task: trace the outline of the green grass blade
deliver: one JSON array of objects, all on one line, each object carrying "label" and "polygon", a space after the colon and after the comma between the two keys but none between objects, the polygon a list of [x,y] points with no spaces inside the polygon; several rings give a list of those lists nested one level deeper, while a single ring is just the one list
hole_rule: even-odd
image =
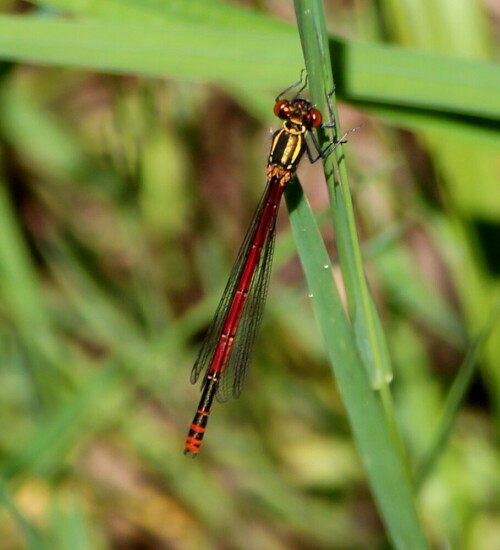
[{"label": "green grass blade", "polygon": [[2,283],[0,287],[0,299],[6,306],[16,339],[21,345],[23,356],[29,361],[32,380],[32,391],[36,394],[39,404],[50,409],[57,398],[57,388],[61,390],[61,382],[68,377],[62,368],[60,343],[54,331],[49,314],[45,307],[37,280],[36,271],[20,229],[12,203],[4,182],[0,181],[0,263],[0,276]]},{"label": "green grass blade", "polygon": [[49,320],[48,315],[44,307],[37,283],[35,269],[29,258],[29,254],[23,241],[16,217],[4,182],[0,182],[0,233],[2,237],[0,241],[0,273],[2,277],[2,297],[8,304],[14,318],[14,322],[27,341],[34,340],[41,342],[44,338]]},{"label": "green grass blade", "polygon": [[45,18],[18,16],[1,16],[0,21],[0,58],[6,59],[83,68],[90,68],[103,71],[160,76],[168,75],[189,81],[196,80],[220,81],[254,89],[265,81],[268,88],[280,88],[283,83],[296,77],[300,63],[300,50],[291,29],[277,23],[274,30],[261,30],[232,27],[221,29],[219,24],[194,23],[189,21],[164,21],[160,24],[138,25],[129,21],[84,21],[74,22]]},{"label": "green grass blade", "polygon": [[[246,17],[236,19],[235,24],[221,29],[220,21],[213,22],[208,16],[203,22],[168,17],[159,10],[155,23],[139,25],[128,17],[121,19],[72,21],[30,16],[0,16],[0,59],[73,67],[90,68],[103,71],[173,77],[188,80],[206,80],[223,82],[244,89],[281,89],[284,82],[293,82],[302,65],[300,50],[293,29],[264,15],[257,16],[248,10],[243,10]],[[329,46],[334,62],[339,97],[371,107],[391,105],[395,113],[405,109],[473,117],[500,121],[500,68],[492,63],[466,60],[438,54],[370,43],[347,42],[330,37]]]},{"label": "green grass blade", "polygon": [[414,478],[416,487],[420,488],[427,478],[435,464],[442,454],[443,449],[448,439],[458,413],[474,375],[476,369],[478,358],[483,350],[497,323],[500,316],[500,304],[498,303],[483,329],[471,345],[452,386],[443,407],[443,411],[434,436],[427,452],[421,461],[416,471]]},{"label": "green grass blade", "polygon": [[[325,165],[328,181],[341,268],[347,291],[355,337],[344,316],[345,332],[351,334],[351,345],[357,352],[351,351],[350,360],[341,360],[339,356],[342,351],[331,346],[331,342],[343,336],[333,324],[329,326],[327,313],[320,311],[330,302],[331,307],[340,305],[326,299],[339,294],[320,286],[314,291],[313,274],[318,270],[318,261],[311,257],[311,264],[306,267],[307,260],[302,255],[312,248],[312,243],[304,244],[301,256],[311,292],[317,299],[314,303],[326,345],[331,347],[330,357],[375,496],[390,537],[397,548],[406,549],[410,547],[425,549],[427,545],[417,513],[404,452],[394,416],[391,397],[386,384],[390,378],[390,365],[382,327],[366,283],[355,226],[354,217],[343,153],[340,145],[335,152],[335,164],[332,158],[326,159]],[[311,78],[310,88],[313,100],[325,112],[326,97],[333,86],[323,13],[318,2],[304,2],[296,0],[296,8],[306,64]],[[380,389],[381,401],[373,394],[361,367],[359,357],[363,358],[362,363]],[[372,411],[363,410],[359,400],[365,403],[359,392],[370,392],[375,404]],[[365,431],[368,415],[377,425],[381,441],[374,441],[371,432]],[[356,395],[348,396],[347,392],[352,390],[353,372],[359,369],[359,387]],[[372,469],[374,459],[385,467]],[[303,234],[294,227],[295,236]],[[389,462],[392,466],[389,470],[385,470]],[[384,476],[384,485],[379,483]]]},{"label": "green grass blade", "polygon": [[227,27],[250,28],[254,30],[270,28],[275,29],[279,24],[286,28],[285,24],[264,16],[260,13],[245,9],[231,3],[215,0],[191,0],[187,3],[183,0],[165,2],[164,0],[87,0],[83,2],[79,0],[34,0],[38,5],[89,18],[104,19],[115,21],[128,21],[134,23],[148,24],[169,21],[195,22]]},{"label": "green grass blade", "polygon": [[340,78],[339,85],[341,92],[354,101],[414,108],[424,105],[431,111],[443,111],[450,114],[460,113],[499,120],[498,94],[500,93],[500,67],[489,62],[467,60],[456,57],[394,46],[353,43],[346,48],[333,49],[333,58],[335,62],[340,61],[345,68],[344,79]]},{"label": "green grass blade", "polygon": [[[332,218],[335,229],[341,270],[346,288],[350,312],[360,352],[375,388],[379,388],[391,381],[392,375],[386,344],[380,322],[364,273],[359,242],[357,235],[354,214],[342,144],[324,162],[325,169],[332,208]],[[310,83],[311,97],[323,113],[328,113],[327,95],[334,89],[326,32],[320,13],[316,14],[313,4],[306,6],[297,1],[299,26],[304,47],[306,65],[310,75]],[[334,119],[338,121],[334,95],[331,99]],[[333,135],[329,135],[329,141],[340,138],[338,127]],[[314,17],[301,17],[299,13],[309,13],[309,8]]]},{"label": "green grass blade", "polygon": [[400,454],[394,443],[392,434],[386,423],[378,392],[373,391],[358,353],[354,335],[345,313],[333,279],[328,257],[313,215],[298,183],[290,183],[287,189],[286,199],[293,231],[322,335],[351,424],[353,432],[381,514],[396,548],[407,550],[421,550],[427,547],[415,509],[412,489],[406,469],[401,463]]}]

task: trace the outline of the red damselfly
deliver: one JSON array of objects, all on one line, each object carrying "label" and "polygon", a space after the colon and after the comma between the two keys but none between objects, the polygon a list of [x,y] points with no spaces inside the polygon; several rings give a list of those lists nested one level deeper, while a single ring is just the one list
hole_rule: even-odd
[{"label": "red damselfly", "polygon": [[[229,396],[238,397],[241,391],[249,363],[251,350],[260,324],[270,276],[275,238],[275,229],[278,210],[284,190],[294,175],[302,157],[306,152],[311,164],[331,153],[343,139],[331,143],[322,150],[312,130],[320,127],[332,128],[335,124],[322,124],[322,115],[309,101],[300,97],[307,84],[307,78],[291,101],[282,98],[291,90],[303,83],[302,79],[276,97],[273,113],[283,121],[282,127],[273,134],[267,169],[267,184],[261,200],[251,222],[219,304],[191,373],[191,382],[195,383],[203,371],[204,376],[201,388],[202,395],[185,443],[184,452],[196,456],[200,449],[214,398],[224,402]],[[318,156],[313,157],[306,139],[309,135]]]}]

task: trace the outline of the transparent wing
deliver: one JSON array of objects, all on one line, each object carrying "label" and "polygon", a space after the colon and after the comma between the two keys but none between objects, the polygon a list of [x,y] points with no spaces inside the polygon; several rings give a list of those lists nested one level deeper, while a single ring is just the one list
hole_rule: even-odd
[{"label": "transparent wing", "polygon": [[[239,324],[236,336],[222,376],[217,393],[217,399],[222,402],[232,396],[237,397],[240,393],[248,367],[252,347],[260,324],[269,281],[275,237],[275,217],[272,222],[255,271],[252,280]],[[228,310],[233,302],[235,297],[236,291],[255,239],[263,209],[268,199],[270,188],[276,184],[271,178],[268,183],[248,229],[213,319],[208,330],[196,361],[191,372],[191,382],[195,383],[202,372],[206,374],[212,362],[216,347],[221,335]]]},{"label": "transparent wing", "polygon": [[216,394],[217,400],[221,402],[226,400],[231,396],[236,398],[240,395],[249,366],[254,343],[262,320],[263,311],[270,279],[275,239],[275,218],[271,227],[260,258],[258,266],[254,275],[246,302],[244,306],[237,333],[234,340],[232,349],[229,357]]}]

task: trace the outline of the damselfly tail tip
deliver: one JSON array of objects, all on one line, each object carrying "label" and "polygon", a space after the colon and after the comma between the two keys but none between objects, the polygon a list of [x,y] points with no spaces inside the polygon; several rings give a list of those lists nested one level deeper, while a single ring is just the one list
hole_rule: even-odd
[{"label": "damselfly tail tip", "polygon": [[198,456],[198,452],[195,452],[191,450],[185,449],[183,454],[186,456],[191,456],[192,459],[196,458]]},{"label": "damselfly tail tip", "polygon": [[195,438],[191,436],[188,436],[184,446],[184,455],[191,455],[193,459],[194,458],[196,457],[199,452],[201,444],[201,440]]}]

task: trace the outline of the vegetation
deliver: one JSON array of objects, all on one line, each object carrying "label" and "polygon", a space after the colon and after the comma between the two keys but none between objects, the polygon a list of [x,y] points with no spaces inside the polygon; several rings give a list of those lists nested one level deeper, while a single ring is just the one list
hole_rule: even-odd
[{"label": "vegetation", "polygon": [[[11,550],[141,548],[320,548],[498,548],[500,485],[497,443],[500,405],[498,293],[500,73],[493,15],[473,1],[423,3],[327,4],[328,48],[322,50],[325,22],[317,2],[296,2],[296,19],[287,2],[276,15],[223,1],[97,0],[39,0],[31,2],[2,1],[0,20],[0,135],[1,141],[0,236],[0,549]],[[195,461],[183,457],[182,446],[199,394],[188,382],[191,367],[264,183],[274,96],[296,79],[306,64],[313,99],[324,112],[333,74],[340,126],[337,135],[356,127],[326,166],[327,185],[320,166],[302,163],[299,175],[312,209],[295,183],[281,212],[272,281],[262,327],[242,399],[215,406],[203,450]]]}]

